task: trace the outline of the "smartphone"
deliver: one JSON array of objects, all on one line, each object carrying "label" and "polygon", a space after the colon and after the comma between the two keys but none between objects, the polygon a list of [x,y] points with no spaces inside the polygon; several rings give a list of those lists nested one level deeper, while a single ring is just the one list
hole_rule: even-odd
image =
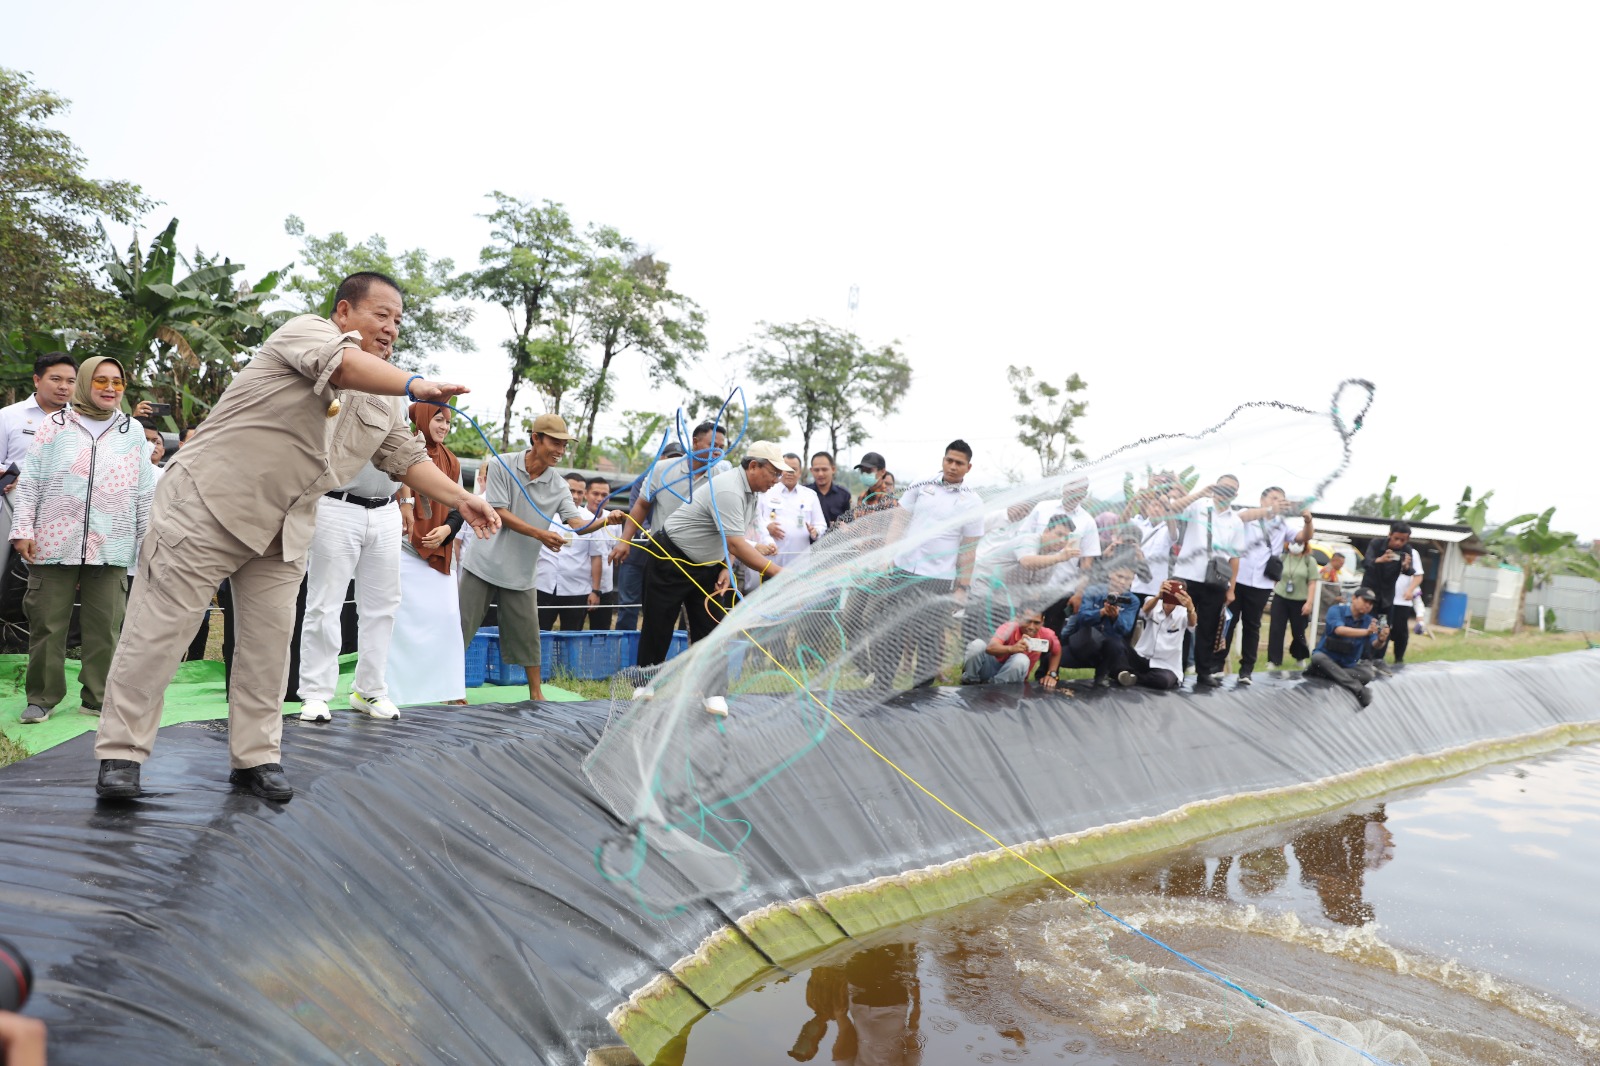
[{"label": "smartphone", "polygon": [[173,409],[173,405],[169,403],[164,403],[148,402],[151,417],[161,417],[170,416]]},{"label": "smartphone", "polygon": [[1041,653],[1048,651],[1049,647],[1049,643],[1047,639],[1036,637],[1025,638],[1028,647],[1031,651]]}]

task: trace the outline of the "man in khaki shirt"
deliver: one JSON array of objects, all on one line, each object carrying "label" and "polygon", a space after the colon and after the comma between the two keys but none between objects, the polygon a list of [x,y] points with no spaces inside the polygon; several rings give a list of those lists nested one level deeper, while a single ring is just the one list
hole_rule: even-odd
[{"label": "man in khaki shirt", "polygon": [[[266,799],[286,801],[294,794],[279,763],[284,685],[297,596],[321,496],[351,479],[368,459],[393,478],[460,511],[481,538],[499,529],[499,518],[484,501],[450,481],[427,457],[423,442],[408,430],[397,396],[442,403],[469,390],[457,385],[425,381],[388,364],[404,307],[397,283],[380,273],[360,273],[341,283],[331,319],[303,314],[276,330],[232,381],[200,431],[166,467],[139,559],[140,569],[107,685],[95,751],[100,763],[96,792],[104,799],[131,799],[140,795],[139,766],[149,757],[160,721],[164,692],[219,581],[230,578],[236,610],[237,649],[229,698],[231,782]],[[334,418],[348,404],[351,417]]]}]

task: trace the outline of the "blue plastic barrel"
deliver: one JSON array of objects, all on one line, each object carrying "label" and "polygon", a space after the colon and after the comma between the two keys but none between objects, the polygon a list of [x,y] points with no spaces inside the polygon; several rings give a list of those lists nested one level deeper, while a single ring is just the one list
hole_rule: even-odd
[{"label": "blue plastic barrel", "polygon": [[1465,592],[1444,591],[1439,595],[1435,624],[1443,627],[1458,629],[1463,627],[1467,618],[1468,597]]}]

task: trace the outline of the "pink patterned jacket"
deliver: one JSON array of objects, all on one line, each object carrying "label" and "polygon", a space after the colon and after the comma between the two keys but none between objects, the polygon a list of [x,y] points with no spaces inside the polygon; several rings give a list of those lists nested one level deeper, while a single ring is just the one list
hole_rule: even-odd
[{"label": "pink patterned jacket", "polygon": [[97,438],[92,437],[76,411],[68,407],[46,419],[34,437],[13,494],[12,540],[34,540],[39,564],[131,566],[148,526],[156,479],[143,430],[125,414],[115,414],[113,424]]}]

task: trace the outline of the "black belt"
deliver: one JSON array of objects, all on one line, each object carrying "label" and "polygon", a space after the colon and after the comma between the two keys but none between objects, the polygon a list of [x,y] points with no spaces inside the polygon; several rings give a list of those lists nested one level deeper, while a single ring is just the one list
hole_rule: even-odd
[{"label": "black belt", "polygon": [[325,497],[350,503],[370,509],[376,509],[387,505],[392,502],[392,498],[369,498],[342,491],[325,492]]}]

